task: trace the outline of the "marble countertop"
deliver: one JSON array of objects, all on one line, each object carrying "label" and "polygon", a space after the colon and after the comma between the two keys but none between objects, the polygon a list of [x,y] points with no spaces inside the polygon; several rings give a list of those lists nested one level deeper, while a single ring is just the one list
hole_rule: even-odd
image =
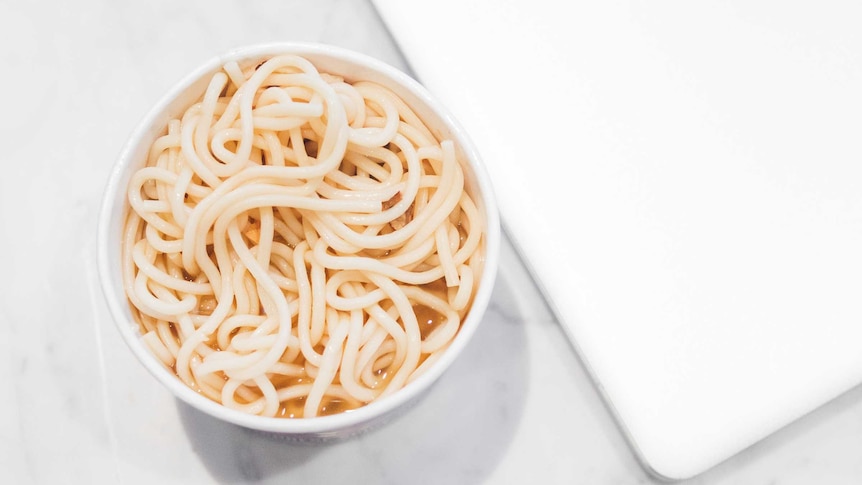
[{"label": "marble countertop", "polygon": [[[136,362],[114,328],[98,288],[94,250],[97,209],[112,162],[133,127],[152,103],[185,73],[212,56],[236,46],[265,41],[301,40],[329,43],[367,53],[407,71],[408,67],[374,9],[366,0],[127,2],[84,0],[80,2],[0,2],[0,92],[4,93],[0,138],[2,171],[0,182],[0,329],[0,483],[393,483],[550,483],[635,484],[656,482],[640,466],[511,244],[504,240],[502,263],[490,309],[470,346],[422,401],[389,424],[354,438],[322,444],[292,443],[217,421],[177,401]],[[862,483],[862,388],[857,388],[686,484],[753,484]]]}]

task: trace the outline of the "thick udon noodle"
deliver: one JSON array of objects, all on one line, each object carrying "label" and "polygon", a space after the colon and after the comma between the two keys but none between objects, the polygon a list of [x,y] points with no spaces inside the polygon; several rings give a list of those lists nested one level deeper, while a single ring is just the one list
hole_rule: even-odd
[{"label": "thick udon noodle", "polygon": [[466,189],[464,175],[451,140],[437,140],[414,112],[391,91],[371,82],[350,82],[318,71],[308,60],[295,56],[276,56],[248,69],[231,62],[213,76],[201,100],[167,124],[166,133],[153,143],[145,166],[133,175],[128,192],[130,209],[123,235],[124,285],[145,344],[190,388],[230,408],[262,416],[309,417],[351,410],[399,390],[433,364],[452,342],[472,302],[483,262],[483,218]]}]

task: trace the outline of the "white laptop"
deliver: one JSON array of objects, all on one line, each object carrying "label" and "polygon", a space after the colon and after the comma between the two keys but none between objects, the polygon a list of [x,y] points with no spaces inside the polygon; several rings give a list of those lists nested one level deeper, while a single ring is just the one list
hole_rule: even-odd
[{"label": "white laptop", "polygon": [[373,0],[419,80],[446,103],[473,136],[495,183],[505,224],[645,467],[663,478],[691,477],[740,451],[862,381],[862,28],[862,2],[700,1],[643,2],[632,0],[565,2],[549,0],[439,0],[435,1]]}]

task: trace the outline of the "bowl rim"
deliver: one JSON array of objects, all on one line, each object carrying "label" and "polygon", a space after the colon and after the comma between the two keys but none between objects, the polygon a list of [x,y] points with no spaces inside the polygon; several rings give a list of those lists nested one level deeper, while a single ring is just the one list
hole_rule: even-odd
[{"label": "bowl rim", "polygon": [[[327,44],[303,42],[269,42],[236,47],[203,62],[172,86],[137,123],[113,163],[109,178],[104,188],[98,220],[97,239],[97,262],[100,285],[114,323],[126,344],[142,365],[177,398],[194,408],[221,420],[251,429],[287,434],[323,435],[354,428],[388,414],[424,392],[446,371],[471,339],[484,315],[494,286],[499,260],[501,230],[497,203],[489,175],[477,149],[463,127],[445,106],[415,79],[404,72],[376,58],[348,49]],[[454,340],[437,361],[410,383],[388,396],[346,413],[310,418],[289,419],[258,416],[231,409],[207,398],[187,386],[173,373],[163,366],[141,341],[136,322],[132,321],[124,291],[120,271],[111,265],[110,248],[116,241],[117,228],[111,225],[116,210],[125,211],[126,204],[119,207],[115,204],[119,191],[124,191],[123,178],[134,162],[133,154],[170,105],[204,76],[220,68],[227,62],[272,56],[280,54],[328,57],[355,67],[369,70],[383,76],[420,99],[452,134],[463,153],[478,189],[486,215],[485,260],[479,287],[470,310]]]}]

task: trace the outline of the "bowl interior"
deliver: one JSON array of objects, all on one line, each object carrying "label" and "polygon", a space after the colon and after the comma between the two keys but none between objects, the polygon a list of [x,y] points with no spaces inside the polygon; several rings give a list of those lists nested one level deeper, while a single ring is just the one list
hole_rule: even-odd
[{"label": "bowl interior", "polygon": [[[255,46],[235,50],[208,61],[182,80],[162,98],[144,118],[130,137],[114,167],[106,189],[99,221],[98,254],[100,280],[113,318],[126,343],[143,365],[177,397],[194,407],[213,416],[245,427],[273,432],[318,435],[349,432],[389,412],[415,397],[437,379],[466,345],[480,321],[490,298],[498,262],[500,231],[497,210],[489,180],[476,149],[456,120],[417,82],[402,72],[381,62],[357,53],[325,45],[280,43]],[[470,311],[450,347],[435,365],[402,389],[389,396],[347,413],[304,419],[270,418],[250,415],[227,408],[204,397],[186,386],[154,357],[141,341],[138,325],[132,317],[122,280],[121,233],[128,210],[126,191],[132,174],[144,165],[150,146],[164,132],[169,120],[178,116],[202,97],[212,75],[228,61],[236,61],[242,66],[253,64],[277,54],[297,54],[311,61],[319,71],[341,76],[348,81],[369,80],[389,88],[410,105],[438,139],[454,139],[459,159],[464,166],[466,187],[486,220],[485,263],[477,293]]]}]

